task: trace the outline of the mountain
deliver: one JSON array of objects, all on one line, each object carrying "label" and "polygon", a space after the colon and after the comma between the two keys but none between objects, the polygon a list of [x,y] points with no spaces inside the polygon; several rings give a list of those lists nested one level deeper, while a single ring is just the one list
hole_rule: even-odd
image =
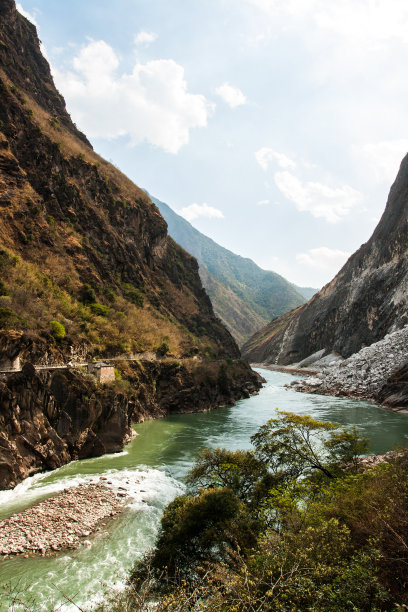
[{"label": "mountain", "polygon": [[91,352],[109,353],[124,352],[125,344],[132,351],[152,350],[166,340],[174,354],[180,355],[194,348],[200,352],[208,344],[214,353],[238,356],[239,352],[231,336],[214,316],[210,302],[201,285],[196,261],[168,237],[166,223],[145,193],[111,165],[94,153],[85,136],[77,130],[66,111],[64,101],[55,88],[46,61],[41,54],[34,26],[20,16],[11,0],[1,3],[0,56],[0,190],[1,265],[3,282],[0,321],[3,328],[31,329],[52,337],[49,321],[56,319],[65,327],[67,338],[74,344],[88,344]]},{"label": "mountain", "polygon": [[308,301],[309,300],[318,292],[318,289],[310,287],[301,287],[294,284],[292,284],[293,288],[304,298]]},{"label": "mountain", "polygon": [[[145,192],[94,152],[86,137],[73,125],[61,95],[56,90],[34,26],[17,11],[14,0],[0,0],[0,488],[11,487],[25,477],[40,470],[55,468],[68,461],[120,450],[131,433],[131,423],[173,412],[205,410],[230,403],[259,389],[260,380],[240,358],[239,350],[231,335],[215,315],[199,276],[197,261],[168,236],[166,223]],[[115,359],[101,365],[110,377],[98,380],[92,359]]]},{"label": "mountain", "polygon": [[367,346],[382,339],[388,334],[401,328],[408,323],[408,155],[403,160],[397,177],[390,191],[385,211],[371,238],[352,255],[334,279],[316,294],[309,302],[273,321],[253,335],[241,349],[248,361],[284,364],[296,363],[318,351],[325,353],[336,352],[346,358]]},{"label": "mountain", "polygon": [[305,300],[300,288],[296,288],[282,277],[274,272],[261,270],[252,260],[234,254],[197,230],[188,222],[175,212],[166,204],[151,196],[152,201],[156,204],[167,223],[169,234],[189,253],[198,259],[200,267],[200,276],[214,307],[215,312],[227,327],[240,345],[253,333],[271,319],[279,316],[291,309],[302,304]]}]

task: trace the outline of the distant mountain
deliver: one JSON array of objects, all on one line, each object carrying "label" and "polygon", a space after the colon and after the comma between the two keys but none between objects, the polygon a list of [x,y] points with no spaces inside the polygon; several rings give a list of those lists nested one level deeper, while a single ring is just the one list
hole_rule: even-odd
[{"label": "distant mountain", "polygon": [[[346,358],[408,324],[408,154],[403,160],[397,177],[391,189],[384,213],[371,238],[353,254],[333,280],[319,291],[308,303],[285,315],[272,321],[248,340],[242,348],[243,355],[252,362],[287,364],[298,362],[319,351],[339,353]],[[394,355],[388,354],[387,359],[393,359]]]},{"label": "distant mountain", "polygon": [[168,232],[187,252],[196,257],[199,263],[201,280],[211,299],[215,312],[228,328],[240,345],[257,330],[269,321],[304,303],[305,299],[300,289],[295,287],[281,276],[273,272],[263,270],[250,259],[234,254],[197,230],[187,221],[175,212],[166,204],[149,194],[168,224]]},{"label": "distant mountain", "polygon": [[309,300],[319,291],[319,289],[310,287],[300,287],[294,284],[292,284],[293,288],[303,297],[308,301]]}]

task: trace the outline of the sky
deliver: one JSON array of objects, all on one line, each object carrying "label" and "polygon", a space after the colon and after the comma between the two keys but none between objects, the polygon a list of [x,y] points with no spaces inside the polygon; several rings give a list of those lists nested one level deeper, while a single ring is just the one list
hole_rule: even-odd
[{"label": "sky", "polygon": [[299,285],[319,287],[332,279],[351,253],[368,240],[380,218],[401,161],[408,150],[407,112],[408,86],[408,2],[402,0],[118,0],[21,0],[18,9],[35,23],[58,89],[64,96],[73,121],[88,136],[95,150],[126,173],[133,181],[167,204],[216,242]]}]

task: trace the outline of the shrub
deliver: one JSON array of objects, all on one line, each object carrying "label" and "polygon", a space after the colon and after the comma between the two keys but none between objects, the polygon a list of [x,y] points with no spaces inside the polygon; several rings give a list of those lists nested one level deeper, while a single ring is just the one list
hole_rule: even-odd
[{"label": "shrub", "polygon": [[81,289],[80,292],[80,297],[81,301],[85,304],[92,304],[96,302],[96,294],[94,289],[88,284],[84,284]]},{"label": "shrub", "polygon": [[107,306],[99,303],[92,303],[91,305],[90,303],[90,308],[93,313],[100,316],[107,316],[110,310],[111,309]]},{"label": "shrub", "polygon": [[168,343],[164,341],[157,349],[157,355],[162,356],[164,356],[170,351],[170,347]]},{"label": "shrub", "polygon": [[0,296],[8,296],[9,294],[9,292],[4,283],[1,279],[0,282]]},{"label": "shrub", "polygon": [[116,296],[114,292],[111,288],[108,287],[104,289],[104,294],[109,301],[109,302],[114,303],[116,299]]},{"label": "shrub", "polygon": [[59,341],[65,338],[66,332],[64,325],[59,322],[55,320],[53,320],[49,322],[49,323],[51,331],[51,335],[53,336],[55,340]]},{"label": "shrub", "polygon": [[130,301],[135,305],[142,308],[144,305],[144,297],[141,292],[137,289],[129,289],[131,290],[127,291],[126,296],[128,299]]},{"label": "shrub", "polygon": [[17,324],[22,322],[21,318],[12,308],[8,307],[0,307],[0,327],[5,328],[9,328]]}]

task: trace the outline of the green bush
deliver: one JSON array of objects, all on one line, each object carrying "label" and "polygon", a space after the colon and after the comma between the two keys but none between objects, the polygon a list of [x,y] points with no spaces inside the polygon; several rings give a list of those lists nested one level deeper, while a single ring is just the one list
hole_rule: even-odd
[{"label": "green bush", "polygon": [[7,329],[16,325],[23,322],[21,318],[12,308],[8,307],[0,307],[0,327]]},{"label": "green bush", "polygon": [[53,336],[55,340],[59,341],[64,339],[66,332],[64,325],[59,322],[55,320],[53,320],[49,322],[49,323],[51,331],[51,335]]},{"label": "green bush", "polygon": [[85,304],[92,304],[96,302],[96,294],[94,289],[88,284],[84,284],[81,289],[80,292],[80,300]]},{"label": "green bush", "polygon": [[114,303],[116,300],[116,296],[112,288],[108,287],[107,286],[104,290],[104,294],[108,301],[112,303]]},{"label": "green bush", "polygon": [[170,347],[168,343],[164,341],[157,349],[156,354],[157,352],[157,355],[162,357],[166,355],[170,350]]},{"label": "green bush", "polygon": [[0,282],[0,296],[8,296],[9,294],[9,292],[4,283],[1,279]]},{"label": "green bush", "polygon": [[189,487],[187,494],[177,498],[165,509],[155,550],[147,555],[133,570],[123,605],[135,601],[142,591],[158,612],[232,610],[236,612],[263,610],[282,612],[301,610],[319,612],[371,612],[406,609],[408,601],[406,568],[408,564],[408,451],[403,451],[390,463],[362,472],[357,456],[366,443],[355,430],[347,430],[335,424],[318,421],[308,416],[279,412],[277,419],[272,419],[253,436],[254,450],[238,451],[215,449],[202,451],[187,480]]},{"label": "green bush", "polygon": [[141,292],[137,289],[130,289],[126,294],[127,299],[133,303],[135,305],[141,308],[144,306],[144,297]]},{"label": "green bush", "polygon": [[92,303],[91,305],[90,303],[90,308],[94,315],[95,314],[101,316],[107,316],[110,310],[111,309],[107,306],[99,303]]}]

